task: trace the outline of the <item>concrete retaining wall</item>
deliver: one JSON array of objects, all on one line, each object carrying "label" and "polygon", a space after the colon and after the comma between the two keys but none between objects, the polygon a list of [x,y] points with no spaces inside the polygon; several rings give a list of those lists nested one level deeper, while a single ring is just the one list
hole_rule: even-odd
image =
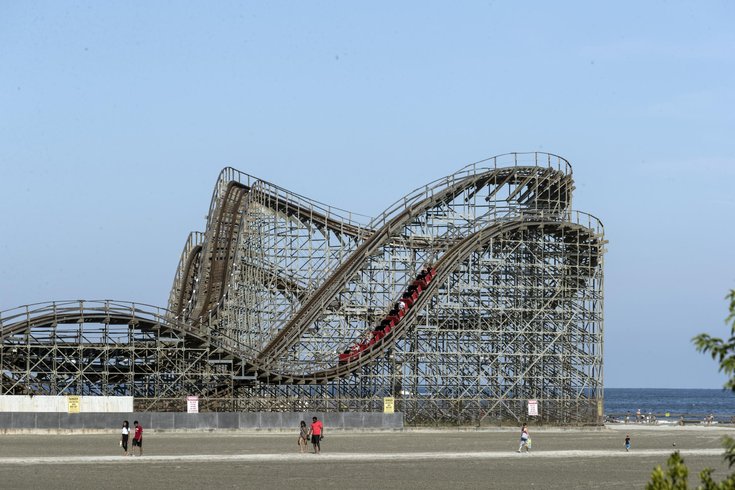
[{"label": "concrete retaining wall", "polygon": [[[14,395],[0,395],[0,412],[55,412],[68,413],[68,396],[44,396]],[[115,413],[133,411],[133,397],[117,396],[79,396],[80,412],[110,412]]]},{"label": "concrete retaining wall", "polygon": [[297,430],[301,419],[309,423],[314,415],[324,422],[325,430],[400,430],[405,426],[402,412],[392,414],[357,412],[321,413],[267,412],[251,413],[233,412],[209,413],[157,412],[135,413],[128,412],[114,413],[72,413],[32,412],[0,412],[0,432],[60,430],[119,430],[124,420],[128,420],[131,426],[134,420],[138,420],[145,430],[163,430],[167,431],[184,430],[286,430],[293,431]]}]

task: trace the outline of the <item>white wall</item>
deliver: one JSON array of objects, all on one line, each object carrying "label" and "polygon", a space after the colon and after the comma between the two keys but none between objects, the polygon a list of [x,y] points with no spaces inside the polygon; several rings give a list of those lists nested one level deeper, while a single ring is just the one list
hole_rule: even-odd
[{"label": "white wall", "polygon": [[[68,401],[66,396],[39,396],[17,395],[0,395],[0,412],[68,412]],[[81,401],[80,412],[93,412],[97,413],[112,412],[116,413],[133,412],[133,397],[112,396],[108,397],[104,396],[81,396]]]}]

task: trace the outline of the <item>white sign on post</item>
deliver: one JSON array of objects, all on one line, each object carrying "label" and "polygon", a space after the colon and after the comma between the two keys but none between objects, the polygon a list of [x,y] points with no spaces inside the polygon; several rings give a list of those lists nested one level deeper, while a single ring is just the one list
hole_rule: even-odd
[{"label": "white sign on post", "polygon": [[187,413],[199,413],[198,396],[187,396]]},{"label": "white sign on post", "polygon": [[536,400],[528,400],[528,415],[531,416],[538,416],[538,401]]}]

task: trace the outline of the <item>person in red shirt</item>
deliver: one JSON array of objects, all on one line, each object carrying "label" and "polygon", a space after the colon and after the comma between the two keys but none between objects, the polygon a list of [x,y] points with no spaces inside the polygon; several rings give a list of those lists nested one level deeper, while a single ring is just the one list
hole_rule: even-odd
[{"label": "person in red shirt", "polygon": [[320,454],[320,442],[323,437],[323,431],[324,431],[322,422],[318,420],[318,419],[315,415],[312,419],[313,421],[310,428],[311,441],[313,445],[315,454]]},{"label": "person in red shirt", "polygon": [[139,456],[142,456],[143,452],[142,445],[142,438],[143,428],[136,419],[134,422],[134,434],[132,444],[132,449],[131,454],[135,453],[134,452],[136,447],[140,448],[139,449]]}]

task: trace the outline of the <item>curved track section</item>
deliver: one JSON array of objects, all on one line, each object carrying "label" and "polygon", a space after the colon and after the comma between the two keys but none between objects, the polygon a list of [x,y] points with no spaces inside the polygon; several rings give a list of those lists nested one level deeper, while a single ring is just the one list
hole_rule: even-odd
[{"label": "curved track section", "polygon": [[172,320],[170,312],[150,305],[109,300],[99,301],[61,301],[31,305],[1,312],[0,323],[3,345],[0,365],[3,373],[2,394],[87,395],[128,395],[144,400],[139,409],[146,409],[146,400],[164,402],[169,399],[174,400],[173,409],[187,392],[232,393],[234,380],[239,373],[237,361],[217,348],[210,337],[202,336],[189,325]]},{"label": "curved track section", "polygon": [[[481,191],[488,188],[488,197],[494,197],[505,188],[507,193],[505,202],[512,206],[517,196],[527,199],[522,204],[516,202],[516,206],[533,207],[540,213],[547,212],[550,218],[562,212],[568,204],[566,197],[571,193],[563,187],[571,184],[562,171],[547,168],[519,166],[507,168],[474,168],[472,172],[461,172],[403,202],[405,206],[397,212],[388,212],[376,223],[372,223],[376,230],[371,237],[364,241],[355,252],[351,254],[282,328],[258,356],[259,363],[269,365],[283,355],[314,323],[324,311],[324,306],[343,290],[352,278],[365,268],[370,258],[379,255],[383,248],[403,239],[410,224],[429,220],[434,212],[442,213],[445,220],[452,219],[452,226],[436,227],[441,235],[434,234],[430,237],[443,244],[431,251],[434,259],[446,251],[442,249],[458,237],[458,228],[465,234],[499,219],[514,209],[501,209],[501,214],[479,217],[466,215],[460,218],[463,222],[460,226],[454,221],[458,213],[447,206],[459,200],[466,203]],[[537,194],[554,196],[557,200],[540,199]],[[535,195],[531,189],[537,189]]]},{"label": "curved track section", "polygon": [[[521,231],[535,230],[545,235],[565,238],[574,237],[575,241],[585,243],[593,250],[588,256],[593,262],[599,260],[603,245],[598,235],[578,223],[538,221],[533,216],[529,218],[519,215],[516,219],[504,221],[479,231],[459,241],[431,266],[437,271],[436,276],[421,293],[408,311],[387,334],[376,341],[364,346],[360,354],[343,363],[338,363],[332,368],[299,376],[286,374],[272,373],[265,370],[259,371],[258,376],[262,381],[290,384],[320,384],[352,374],[375,361],[375,359],[385,355],[385,351],[402,338],[407,329],[415,326],[423,308],[435,300],[446,281],[472,253],[487,247],[489,243],[500,237]],[[567,285],[559,284],[557,289],[572,290]],[[585,267],[586,271],[594,270],[595,264],[590,267]],[[554,304],[552,299],[546,304],[550,307]]]}]

